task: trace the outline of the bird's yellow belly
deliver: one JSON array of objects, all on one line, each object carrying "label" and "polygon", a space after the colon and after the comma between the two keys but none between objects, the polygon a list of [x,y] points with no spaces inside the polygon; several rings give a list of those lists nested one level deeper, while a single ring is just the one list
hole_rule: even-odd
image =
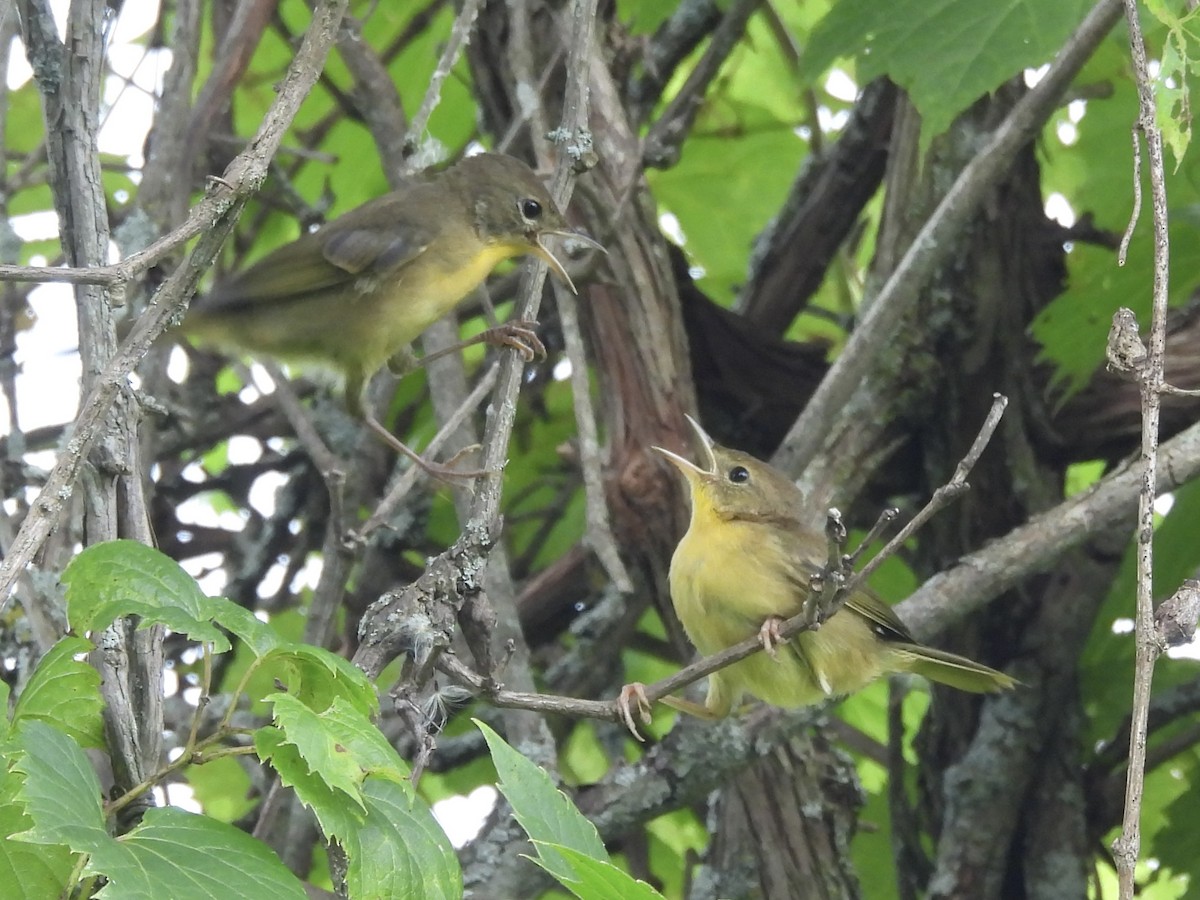
[{"label": "bird's yellow belly", "polygon": [[[771,549],[763,542],[761,532],[729,523],[719,529],[707,529],[703,542],[685,536],[673,558],[670,574],[671,592],[677,614],[690,639],[702,654],[711,655],[757,634],[768,616],[791,617],[801,611],[805,595],[794,577],[786,578],[771,559]],[[818,632],[804,632],[779,647],[774,658],[764,652],[756,654],[718,673],[735,693],[745,692],[774,705],[796,708],[855,691],[881,674],[881,655],[877,650],[878,639],[867,621],[853,610],[843,610],[824,623]]]},{"label": "bird's yellow belly", "polygon": [[521,249],[503,245],[487,245],[467,261],[457,258],[420,257],[395,272],[360,277],[338,288],[288,300],[288,327],[279,328],[277,305],[249,306],[238,315],[196,316],[189,321],[188,335],[208,342],[245,348],[291,361],[320,361],[332,364],[346,372],[369,376],[447,313],[481,283],[498,263],[517,254]]},{"label": "bird's yellow belly", "polygon": [[467,262],[456,260],[419,259],[392,281],[383,280],[377,285],[361,285],[374,290],[362,291],[354,301],[368,306],[363,315],[354,317],[354,327],[344,343],[346,353],[355,360],[370,359],[371,365],[363,367],[369,373],[379,368],[392,356],[411,343],[432,324],[447,314],[480,284],[500,262],[517,254],[512,247],[505,245],[488,245]]}]

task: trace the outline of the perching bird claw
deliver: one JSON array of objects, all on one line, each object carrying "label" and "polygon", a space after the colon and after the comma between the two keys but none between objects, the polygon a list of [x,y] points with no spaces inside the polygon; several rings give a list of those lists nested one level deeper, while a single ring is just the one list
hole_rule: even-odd
[{"label": "perching bird claw", "polygon": [[644,724],[649,724],[651,720],[651,704],[645,692],[644,683],[634,682],[623,686],[616,701],[618,716],[620,720],[637,740],[644,743],[645,739],[639,732],[634,714],[634,708],[636,705],[637,717]]},{"label": "perching bird claw", "polygon": [[478,336],[482,341],[492,346],[515,349],[525,363],[546,359],[547,354],[545,347],[535,331],[538,322],[530,320],[517,320],[489,328]]},{"label": "perching bird claw", "polygon": [[769,616],[763,623],[759,631],[759,640],[765,652],[774,659],[777,659],[777,653],[776,646],[788,640],[780,635],[780,629],[785,619],[778,616]]}]

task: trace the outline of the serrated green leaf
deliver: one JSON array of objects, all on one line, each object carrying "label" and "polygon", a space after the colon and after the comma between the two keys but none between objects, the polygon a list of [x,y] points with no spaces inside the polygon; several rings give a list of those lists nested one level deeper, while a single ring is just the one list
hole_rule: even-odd
[{"label": "serrated green leaf", "polygon": [[[565,845],[542,841],[534,841],[540,856],[534,861],[551,873],[566,887],[582,900],[662,900],[663,895],[646,882],[634,878],[607,860],[598,859]],[[543,861],[550,855],[558,855],[566,860],[577,876],[572,879],[563,879]]]},{"label": "serrated green leaf", "polygon": [[45,723],[32,718],[17,728],[18,741],[24,753],[14,764],[14,769],[25,777],[18,795],[33,826],[13,838],[41,844],[63,844],[78,852],[91,852],[104,841],[110,840],[106,830],[101,802],[101,787],[94,771],[81,747],[69,736]]},{"label": "serrated green leaf", "polygon": [[93,852],[86,869],[88,875],[104,875],[109,881],[97,896],[106,900],[169,897],[173,900],[226,900],[231,897],[252,897],[256,900],[305,900],[306,894],[301,883],[264,844],[234,826],[174,808],[150,808],[139,826],[119,840],[110,840]]},{"label": "serrated green leaf", "polygon": [[196,582],[175,562],[154,548],[129,540],[116,540],[89,546],[73,559],[63,573],[62,580],[67,588],[68,620],[73,630],[82,633],[103,629],[120,616],[136,615],[141,617],[143,626],[158,622],[196,641],[210,642],[217,653],[230,649],[230,641],[212,622],[218,608],[200,589]]},{"label": "serrated green leaf", "polygon": [[801,78],[814,79],[839,58],[855,58],[861,85],[885,74],[906,90],[921,114],[923,140],[942,133],[962,110],[1021,71],[1048,62],[1093,4],[1090,0],[1064,0],[1048,3],[1043,0],[895,0],[889,4],[871,0],[840,0],[812,32],[801,65]]},{"label": "serrated green leaf", "polygon": [[[327,835],[341,837],[350,832],[366,812],[361,786],[370,775],[392,781],[411,791],[407,781],[408,767],[374,724],[346,700],[339,698],[329,707],[318,714],[298,699],[286,693],[275,693],[264,699],[273,706],[276,729],[261,729],[256,734],[255,745],[262,757],[270,760],[286,783],[294,787],[303,801],[314,809]],[[347,800],[358,808],[345,817]]]},{"label": "serrated green leaf", "polygon": [[361,711],[340,697],[319,716],[321,727],[331,733],[350,755],[365,774],[406,783],[411,770],[377,726]]},{"label": "serrated green leaf", "polygon": [[[565,845],[595,859],[608,862],[609,857],[595,827],[551,781],[546,772],[530,760],[516,751],[493,730],[480,720],[473,720],[486,739],[500,780],[498,787],[513,807],[515,817],[532,840]],[[552,847],[542,847],[539,851],[542,863],[557,879],[574,879],[573,870],[567,860]]]},{"label": "serrated green leaf", "polygon": [[361,805],[359,786],[364,776],[363,770],[341,738],[336,727],[324,720],[324,714],[319,715],[295,698],[285,693],[275,693],[264,699],[273,705],[274,724],[281,729],[288,743],[295,746],[311,772],[325,780],[331,789],[345,793],[348,798]]},{"label": "serrated green leaf", "polygon": [[274,768],[284,785],[293,789],[301,802],[312,810],[324,835],[328,838],[343,841],[357,830],[365,819],[361,798],[355,803],[347,802],[347,794],[332,789],[324,779],[311,771],[295,746],[287,741],[283,733],[275,727],[264,727],[254,733],[254,745],[259,757]]},{"label": "serrated green leaf", "polygon": [[86,662],[77,661],[74,656],[92,651],[94,645],[82,637],[65,637],[52,647],[38,663],[16,704],[12,721],[16,726],[23,720],[40,720],[69,735],[83,747],[102,748],[105,744],[101,714],[103,703],[99,690],[100,681],[98,672]]},{"label": "serrated green leaf", "polygon": [[264,670],[273,673],[287,687],[287,692],[318,713],[330,707],[339,698],[346,700],[363,715],[373,718],[378,712],[378,698],[374,687],[362,671],[345,659],[319,647],[296,643],[281,646],[265,655],[263,662]]},{"label": "serrated green leaf", "polygon": [[350,896],[364,900],[387,900],[398,897],[420,900],[434,900],[461,896],[463,891],[461,870],[452,845],[423,800],[417,797],[409,785],[372,777],[364,783],[364,795],[367,805],[367,817],[363,827],[344,842],[348,858],[347,885]]},{"label": "serrated green leaf", "polygon": [[[12,900],[38,900],[42,898],[60,896],[66,887],[74,862],[74,854],[64,845],[35,844],[19,840],[0,839],[0,885],[4,885],[3,896]],[[24,804],[16,799],[24,778],[18,773],[9,771],[0,761],[0,836],[6,837],[30,830],[34,824],[25,812]]]}]

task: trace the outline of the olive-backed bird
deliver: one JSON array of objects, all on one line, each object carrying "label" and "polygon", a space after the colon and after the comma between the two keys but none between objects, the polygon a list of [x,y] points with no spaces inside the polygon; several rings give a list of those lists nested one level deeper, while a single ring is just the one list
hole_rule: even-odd
[{"label": "olive-backed bird", "polygon": [[[528,255],[539,257],[574,291],[570,276],[543,242],[548,235],[562,235],[602,250],[599,244],[569,227],[564,216],[534,172],[523,162],[502,154],[484,153],[466,158],[441,172],[416,175],[398,188],[277,249],[243,271],[217,284],[210,293],[194,302],[179,330],[190,340],[288,360],[327,363],[345,374],[345,401],[351,413],[363,419],[380,438],[437,477],[477,475],[429,462],[396,438],[365,407],[362,395],[369,378],[387,363],[403,359],[411,342],[473,291],[502,260]],[[544,351],[529,322],[518,322],[490,329],[468,343],[483,341],[517,348],[527,360]]]},{"label": "olive-backed bird", "polygon": [[[669,695],[662,702],[694,715],[712,719],[726,716],[745,693],[780,707],[801,707],[851,693],[887,673],[911,672],[965,691],[981,693],[1010,689],[1017,683],[1010,676],[961,656],[920,645],[887,603],[864,587],[855,590],[840,609],[818,627],[779,643],[778,627],[783,620],[801,613],[812,589],[812,578],[823,570],[828,551],[825,536],[808,522],[802,491],[783,473],[748,454],[717,445],[689,415],[704,456],[704,468],[664,448],[654,448],[676,467],[687,483],[691,501],[690,525],[673,554],[668,575],[673,606],[687,635],[701,653],[708,657],[757,634],[766,649],[711,674],[704,706]],[[649,707],[642,685],[634,683],[623,688],[618,703],[621,718],[635,735],[634,706],[641,720],[648,721]]]}]

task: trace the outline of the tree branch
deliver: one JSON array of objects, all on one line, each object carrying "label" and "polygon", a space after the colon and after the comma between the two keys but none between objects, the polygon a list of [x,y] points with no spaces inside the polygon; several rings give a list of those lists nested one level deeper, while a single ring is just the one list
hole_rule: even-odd
[{"label": "tree branch", "polygon": [[201,237],[185,263],[179,266],[158,292],[153,305],[99,373],[94,386],[82,402],[71,441],[58,458],[37,500],[25,519],[0,568],[0,610],[7,602],[17,577],[32,560],[55,524],[75,485],[81,462],[99,436],[106,416],[128,376],[153,342],[177,315],[194,290],[202,274],[207,271],[241,211],[246,198],[260,186],[270,160],[303,99],[319,73],[348,0],[324,0],[315,6],[312,22],[271,107],[250,147],[230,164],[222,183],[211,189],[209,198],[197,206],[187,225]]},{"label": "tree branch", "polygon": [[878,357],[878,351],[915,304],[921,290],[954,247],[953,237],[963,229],[1023,145],[1035,139],[1072,80],[1120,15],[1120,0],[1100,0],[1056,57],[1042,80],[1022,97],[977,155],[966,165],[869,307],[843,350],[793,426],[773,461],[788,473],[804,473],[804,486],[819,506],[825,505],[821,491],[812,490],[818,474],[810,464],[816,459],[826,436],[835,430],[835,424]]},{"label": "tree branch", "polygon": [[1136,0],[1125,0],[1124,6],[1139,102],[1137,128],[1144,136],[1149,159],[1154,242],[1153,312],[1147,362],[1138,373],[1142,408],[1142,432],[1141,451],[1142,485],[1139,495],[1137,538],[1137,588],[1135,620],[1135,662],[1128,766],[1122,834],[1113,842],[1120,900],[1132,900],[1136,891],[1135,869],[1140,850],[1140,820],[1146,762],[1146,739],[1154,665],[1162,649],[1155,635],[1153,616],[1153,540],[1159,444],[1159,423],[1164,367],[1169,280],[1169,258],[1168,215],[1162,135],[1156,121],[1155,89],[1149,71]]}]

